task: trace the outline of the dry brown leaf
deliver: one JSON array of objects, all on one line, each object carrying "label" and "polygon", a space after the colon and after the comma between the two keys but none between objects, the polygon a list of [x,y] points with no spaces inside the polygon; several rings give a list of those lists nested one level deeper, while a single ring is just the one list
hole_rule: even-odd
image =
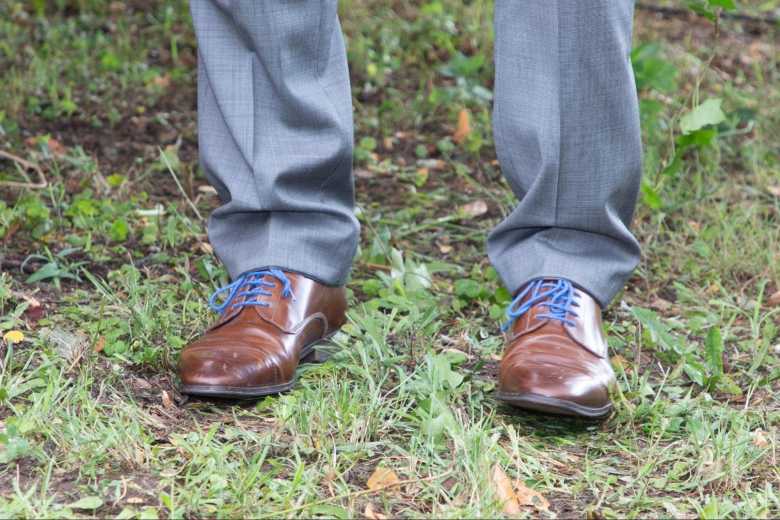
[{"label": "dry brown leaf", "polygon": [[526,486],[519,480],[516,482],[515,491],[516,499],[519,504],[523,506],[531,506],[539,510],[548,510],[550,504],[542,494]]},{"label": "dry brown leaf", "polygon": [[458,117],[457,128],[453,135],[453,140],[458,144],[460,144],[466,140],[471,133],[470,117],[470,113],[467,109],[463,109],[459,112]]},{"label": "dry brown leaf", "polygon": [[650,302],[650,307],[664,312],[671,309],[673,304],[667,300],[660,297],[656,297],[655,299]]},{"label": "dry brown leaf", "polygon": [[125,3],[123,2],[118,1],[114,1],[109,4],[109,9],[112,14],[118,14],[124,12],[125,8]]},{"label": "dry brown leaf", "polygon": [[216,189],[211,186],[205,185],[200,185],[197,189],[198,192],[207,195],[215,195],[216,197],[217,193]]},{"label": "dry brown leaf", "polygon": [[487,213],[488,209],[487,203],[481,199],[472,202],[461,206],[460,210],[467,215],[474,217],[478,217]]},{"label": "dry brown leaf", "polygon": [[367,488],[373,491],[376,491],[398,483],[399,479],[396,473],[392,469],[380,467],[377,467],[367,481]]},{"label": "dry brown leaf", "polygon": [[162,397],[162,402],[164,407],[169,409],[174,407],[175,406],[171,397],[169,393],[165,390],[164,391],[163,389],[161,399]]},{"label": "dry brown leaf", "polygon": [[430,171],[428,168],[423,167],[417,169],[416,176],[416,185],[420,186],[424,185],[427,181],[429,177]]},{"label": "dry brown leaf", "polygon": [[170,86],[171,82],[171,77],[167,74],[165,75],[157,76],[153,78],[153,83],[157,86],[164,89]]},{"label": "dry brown leaf", "polygon": [[389,517],[381,513],[374,511],[372,503],[369,502],[366,506],[364,512],[364,516],[371,520],[385,520]]},{"label": "dry brown leaf", "polygon": [[623,356],[618,354],[618,355],[613,356],[610,360],[613,367],[620,367],[624,371],[629,371],[630,367],[629,362]]},{"label": "dry brown leaf", "polygon": [[774,195],[776,197],[780,197],[780,185],[772,185],[774,186],[770,186],[766,189],[768,190],[770,194]]},{"label": "dry brown leaf", "polygon": [[47,144],[50,151],[54,156],[60,157],[64,156],[67,152],[67,148],[61,143],[57,140],[53,138],[49,138]]},{"label": "dry brown leaf", "polygon": [[143,379],[139,378],[133,378],[131,379],[131,383],[136,389],[143,390],[147,390],[152,388],[152,385],[147,381]]},{"label": "dry brown leaf", "polygon": [[22,299],[29,304],[30,307],[39,307],[42,305],[40,301],[31,295],[21,292],[11,291],[11,295],[17,298],[21,298]]},{"label": "dry brown leaf", "polygon": [[199,248],[204,254],[208,254],[210,255],[214,253],[213,246],[210,244],[206,242],[201,242],[197,244]]},{"label": "dry brown leaf", "polygon": [[516,515],[520,513],[520,508],[517,497],[513,489],[511,482],[501,467],[497,463],[493,469],[491,477],[494,491],[502,507],[502,511],[508,515]]},{"label": "dry brown leaf", "polygon": [[752,443],[759,448],[763,448],[768,446],[769,442],[766,437],[766,433],[762,430],[758,429],[753,432],[752,437]]},{"label": "dry brown leaf", "polygon": [[772,306],[776,306],[780,305],[780,291],[776,291],[776,292],[769,296],[768,300],[767,301],[768,305]]},{"label": "dry brown leaf", "polygon": [[419,167],[429,168],[428,169],[436,171],[444,171],[447,167],[447,163],[440,159],[421,159],[416,162]]},{"label": "dry brown leaf", "polygon": [[106,340],[104,336],[100,336],[96,342],[93,348],[94,352],[98,353],[102,352],[105,346],[105,344]]},{"label": "dry brown leaf", "polygon": [[354,174],[355,177],[363,179],[370,179],[375,177],[375,173],[370,170],[363,168],[357,168],[359,169],[355,169]]}]

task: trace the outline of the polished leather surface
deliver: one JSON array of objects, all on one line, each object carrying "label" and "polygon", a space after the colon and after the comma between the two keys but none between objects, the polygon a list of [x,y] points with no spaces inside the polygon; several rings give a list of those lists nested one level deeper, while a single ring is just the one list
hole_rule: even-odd
[{"label": "polished leather surface", "polygon": [[514,322],[507,334],[507,345],[500,367],[498,395],[500,399],[515,405],[540,411],[570,415],[600,416],[608,413],[611,407],[609,391],[615,380],[613,371],[609,362],[606,343],[601,326],[601,310],[593,298],[579,289],[575,289],[573,310],[579,316],[569,315],[572,325],[567,325],[558,320],[537,317],[548,312],[544,304],[536,305]]},{"label": "polished leather surface", "polygon": [[181,356],[180,371],[183,392],[188,393],[218,393],[229,395],[231,391],[280,391],[291,385],[300,359],[309,347],[332,334],[345,322],[346,300],[344,287],[328,287],[299,274],[287,272],[293,296],[287,299],[282,293],[282,284],[268,275],[266,281],[273,282],[274,286],[267,288],[271,294],[260,299],[269,306],[236,306],[244,297],[236,296],[217,323],[200,338],[183,349]]}]

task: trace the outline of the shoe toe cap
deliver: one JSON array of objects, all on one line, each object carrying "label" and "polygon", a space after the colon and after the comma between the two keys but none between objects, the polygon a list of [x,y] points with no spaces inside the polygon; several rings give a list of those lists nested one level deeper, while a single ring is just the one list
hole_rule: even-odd
[{"label": "shoe toe cap", "polygon": [[547,365],[535,365],[530,363],[521,367],[516,367],[501,374],[499,389],[503,394],[514,395],[534,395],[558,400],[571,402],[590,408],[600,408],[610,403],[608,383],[601,378],[587,372],[573,371],[564,367]]},{"label": "shoe toe cap", "polygon": [[286,382],[286,376],[276,355],[270,352],[264,352],[255,348],[249,348],[236,345],[218,348],[208,345],[195,345],[190,346],[182,352],[180,363],[180,372],[182,383],[189,386],[252,387],[280,384]]}]

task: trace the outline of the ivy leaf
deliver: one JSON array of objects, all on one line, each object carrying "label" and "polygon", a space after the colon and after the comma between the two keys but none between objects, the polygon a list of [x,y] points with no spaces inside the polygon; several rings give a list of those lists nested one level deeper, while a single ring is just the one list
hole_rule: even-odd
[{"label": "ivy leaf", "polygon": [[102,499],[96,496],[91,496],[87,497],[84,497],[66,506],[71,509],[75,509],[92,510],[97,509],[102,506],[103,502]]},{"label": "ivy leaf", "polygon": [[711,7],[720,7],[726,10],[731,11],[736,10],[736,4],[734,0],[707,0]]},{"label": "ivy leaf", "polygon": [[709,331],[705,341],[706,355],[707,364],[710,371],[714,377],[718,377],[722,375],[724,371],[723,360],[722,356],[723,356],[724,345],[720,330],[717,326],[713,326]]},{"label": "ivy leaf", "polygon": [[121,219],[116,219],[113,223],[110,229],[110,235],[111,239],[115,242],[123,242],[127,239],[129,232],[129,228],[128,224],[125,220]]},{"label": "ivy leaf", "polygon": [[705,101],[681,118],[680,125],[683,134],[689,134],[711,125],[716,125],[726,120],[726,117],[721,107],[722,100],[718,98],[712,98]]}]

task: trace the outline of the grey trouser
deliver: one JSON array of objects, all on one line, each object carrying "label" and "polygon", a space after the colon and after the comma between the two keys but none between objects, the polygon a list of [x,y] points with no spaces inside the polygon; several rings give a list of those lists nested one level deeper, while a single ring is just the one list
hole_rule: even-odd
[{"label": "grey trouser", "polygon": [[[208,236],[232,277],[256,267],[275,266],[299,272],[333,286],[345,283],[359,239],[359,225],[353,213],[354,191],[351,171],[353,139],[352,106],[344,43],[338,19],[336,0],[190,0],[199,46],[199,137],[202,166],[224,204],[211,215]],[[636,93],[630,59],[633,0],[496,0],[494,137],[502,170],[520,203],[488,236],[488,255],[508,288],[513,292],[533,278],[565,277],[592,294],[603,306],[610,302],[639,262],[639,244],[628,229],[634,208],[641,174],[641,147]]]}]

